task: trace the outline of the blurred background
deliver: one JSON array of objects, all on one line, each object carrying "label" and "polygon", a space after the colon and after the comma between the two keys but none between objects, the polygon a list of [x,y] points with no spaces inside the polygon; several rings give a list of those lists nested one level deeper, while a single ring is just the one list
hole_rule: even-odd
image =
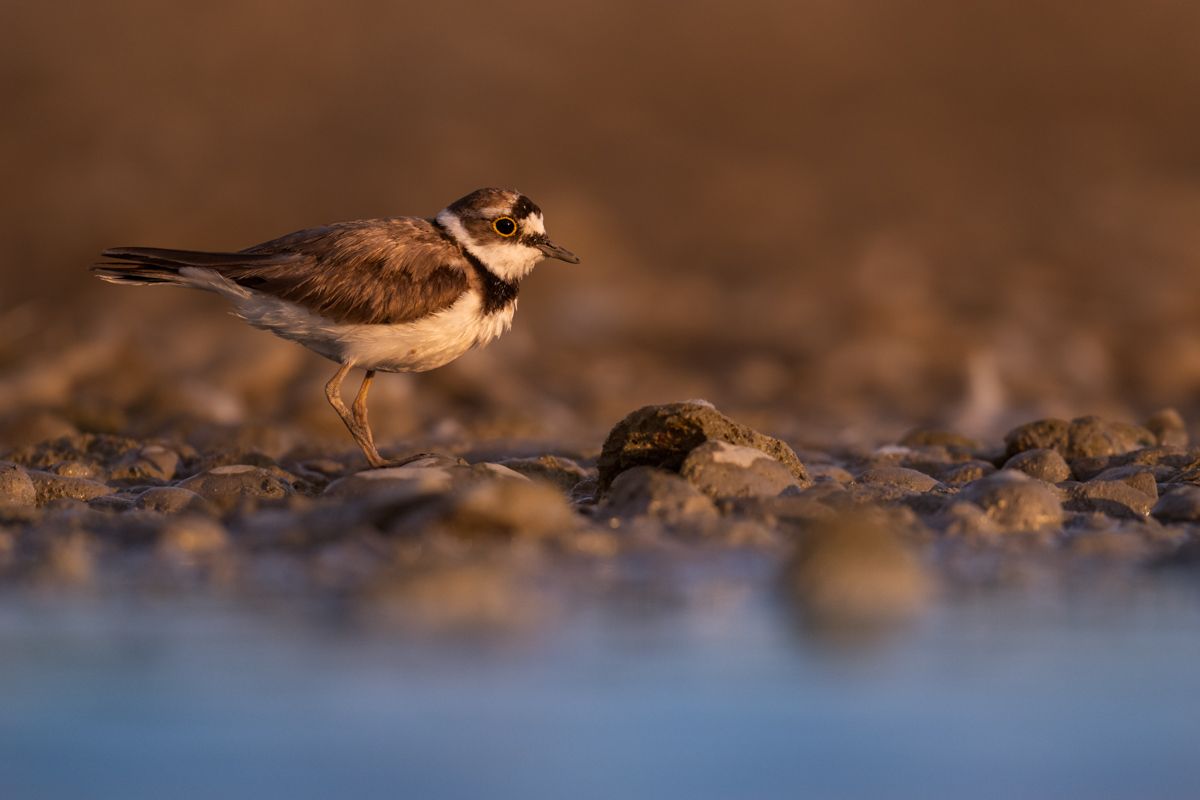
[{"label": "blurred background", "polygon": [[795,439],[888,436],[917,424],[938,424],[989,437],[1036,414],[1143,414],[1168,404],[1193,413],[1200,393],[1200,105],[1199,6],[1165,0],[1070,2],[702,2],[656,6],[630,2],[464,4],[253,0],[180,5],[118,0],[105,3],[4,4],[0,214],[0,432],[13,443],[62,430],[217,430],[252,420],[258,447],[278,450],[314,436],[345,437],[319,390],[333,365],[228,318],[219,299],[179,290],[112,288],[85,271],[102,247],[134,244],[234,250],[309,225],[369,216],[428,215],[480,185],[519,187],[545,208],[550,234],[584,258],[577,268],[548,261],[527,280],[513,334],[437,373],[379,381],[373,419],[384,439],[427,434],[596,439],[618,418],[641,403],[705,396],[736,417]]}]

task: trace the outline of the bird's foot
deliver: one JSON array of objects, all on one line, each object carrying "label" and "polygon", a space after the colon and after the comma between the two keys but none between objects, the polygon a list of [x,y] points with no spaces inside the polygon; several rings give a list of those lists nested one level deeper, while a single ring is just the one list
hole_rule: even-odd
[{"label": "bird's foot", "polygon": [[376,463],[371,463],[370,468],[375,469],[406,466],[429,467],[454,466],[467,463],[459,458],[448,456],[443,454],[428,452],[423,452],[401,458],[393,459],[382,458]]}]

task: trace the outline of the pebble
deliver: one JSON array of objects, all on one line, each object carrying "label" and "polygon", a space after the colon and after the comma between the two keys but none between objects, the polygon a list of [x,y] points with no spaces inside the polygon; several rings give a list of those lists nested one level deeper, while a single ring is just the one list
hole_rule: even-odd
[{"label": "pebble", "polygon": [[174,478],[180,463],[180,457],[178,453],[161,445],[148,445],[136,451],[131,451],[122,456],[112,469],[110,476],[112,480],[144,483],[152,481],[157,482],[168,482]]},{"label": "pebble", "polygon": [[1003,468],[1022,472],[1036,479],[1049,483],[1057,483],[1071,479],[1071,470],[1066,461],[1058,451],[1045,448],[1034,448],[1015,454],[1004,463]]},{"label": "pebble", "polygon": [[566,537],[582,523],[560,490],[545,484],[522,478],[481,481],[460,487],[444,496],[430,511],[436,519],[436,525],[453,536],[464,538],[540,539],[548,537]]},{"label": "pebble", "polygon": [[1063,508],[1058,496],[1050,485],[1014,470],[1001,470],[992,475],[967,485],[959,496],[976,504],[998,525],[1008,531],[1034,531],[1062,525],[1063,519]]},{"label": "pebble", "polygon": [[1163,522],[1193,522],[1200,521],[1200,486],[1185,485],[1177,487],[1163,494],[1151,510],[1152,516]]},{"label": "pebble", "polygon": [[55,500],[63,498],[86,501],[108,494],[112,494],[116,491],[103,483],[84,478],[64,476],[38,470],[29,470],[27,473],[36,490],[37,504],[43,506]]},{"label": "pebble", "polygon": [[448,491],[455,482],[456,475],[462,473],[459,467],[434,466],[428,467],[407,465],[405,466],[365,470],[334,481],[324,491],[323,496],[345,500],[353,500],[381,494],[399,492],[404,494]]},{"label": "pebble", "polygon": [[38,501],[37,489],[26,470],[15,464],[0,462],[0,509],[14,509],[35,507]]},{"label": "pebble", "polygon": [[801,486],[788,468],[758,449],[730,444],[723,441],[708,441],[693,449],[685,459],[680,469],[680,474],[708,496],[717,499],[757,496],[773,497],[790,488],[799,490]]},{"label": "pebble", "polygon": [[594,471],[587,470],[571,459],[554,455],[543,455],[538,457],[506,459],[498,463],[529,478],[549,483],[556,486],[565,492],[569,492],[582,481],[594,475]]},{"label": "pebble", "polygon": [[1006,455],[1009,459],[1019,453],[1035,449],[1055,449],[1067,460],[1119,455],[1159,443],[1152,432],[1140,426],[1125,422],[1106,420],[1093,416],[1085,416],[1069,421],[1053,418],[1035,421],[1015,428],[1005,436]]},{"label": "pebble", "polygon": [[938,480],[922,472],[912,469],[901,467],[874,467],[861,472],[857,479],[857,484],[874,485],[909,492],[921,493],[931,491],[940,485]]},{"label": "pebble", "polygon": [[621,472],[610,487],[603,504],[603,513],[619,517],[651,516],[670,524],[677,524],[693,521],[707,522],[717,516],[717,510],[712,500],[688,481],[673,472],[648,466],[639,466]]},{"label": "pebble", "polygon": [[1178,411],[1173,408],[1168,408],[1159,411],[1149,417],[1146,422],[1145,426],[1154,436],[1159,445],[1171,447],[1187,447],[1189,443],[1189,437],[1186,424]]},{"label": "pebble", "polygon": [[966,484],[982,478],[995,472],[997,468],[989,462],[980,460],[972,460],[958,464],[952,465],[934,473],[934,477],[944,484],[955,486]]},{"label": "pebble", "polygon": [[167,514],[178,514],[184,512],[192,512],[215,515],[218,511],[212,503],[193,491],[183,488],[166,486],[147,489],[138,495],[133,503],[136,508]]},{"label": "pebble", "polygon": [[210,501],[223,512],[231,511],[245,500],[272,500],[285,498],[292,492],[291,486],[267,468],[246,465],[230,465],[216,467],[181,481],[178,486],[193,492]]},{"label": "pebble", "polygon": [[1156,492],[1152,495],[1143,492],[1120,480],[1098,480],[1094,479],[1085,483],[1066,483],[1067,497],[1064,507],[1068,511],[1091,512],[1099,512],[1112,517],[1143,518],[1149,514],[1157,498]]}]

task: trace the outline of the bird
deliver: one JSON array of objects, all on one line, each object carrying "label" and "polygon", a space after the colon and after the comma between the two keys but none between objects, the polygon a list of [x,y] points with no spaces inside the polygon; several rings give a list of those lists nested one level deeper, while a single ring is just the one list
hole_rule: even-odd
[{"label": "bird", "polygon": [[[403,465],[428,454],[390,461],[379,454],[368,422],[367,395],[377,372],[423,372],[443,366],[472,349],[487,344],[510,329],[517,304],[520,282],[546,257],[577,265],[579,258],[547,237],[542,209],[525,195],[512,189],[480,188],[453,202],[431,218],[395,217],[348,221],[300,230],[232,253],[141,247],[108,248],[91,268],[98,278],[119,285],[176,285],[213,292],[231,301],[234,314],[249,324],[302,345],[340,365],[325,387],[326,397],[373,468]],[[353,404],[347,408],[341,387],[351,368],[366,370]]]}]

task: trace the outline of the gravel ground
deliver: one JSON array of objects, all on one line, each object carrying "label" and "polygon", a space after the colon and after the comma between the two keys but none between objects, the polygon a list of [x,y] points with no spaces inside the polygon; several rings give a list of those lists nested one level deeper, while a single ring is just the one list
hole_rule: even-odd
[{"label": "gravel ground", "polygon": [[296,596],[337,602],[390,624],[435,628],[528,626],[550,611],[555,599],[610,586],[656,563],[731,551],[766,561],[787,605],[815,626],[854,629],[912,619],[941,595],[1051,576],[1121,575],[1140,580],[1158,570],[1199,560],[1200,448],[1189,447],[1184,423],[1174,411],[1161,411],[1142,425],[1093,417],[1036,420],[1011,430],[1001,442],[980,442],[946,430],[916,429],[897,442],[870,448],[796,449],[724,415],[703,400],[637,408],[613,427],[600,447],[569,450],[518,442],[480,458],[462,446],[404,467],[364,471],[358,456],[296,453],[273,457],[253,448],[196,446],[178,438],[146,439],[78,432],[0,450],[0,581],[11,590],[64,589],[88,592],[218,593],[245,597]]}]

